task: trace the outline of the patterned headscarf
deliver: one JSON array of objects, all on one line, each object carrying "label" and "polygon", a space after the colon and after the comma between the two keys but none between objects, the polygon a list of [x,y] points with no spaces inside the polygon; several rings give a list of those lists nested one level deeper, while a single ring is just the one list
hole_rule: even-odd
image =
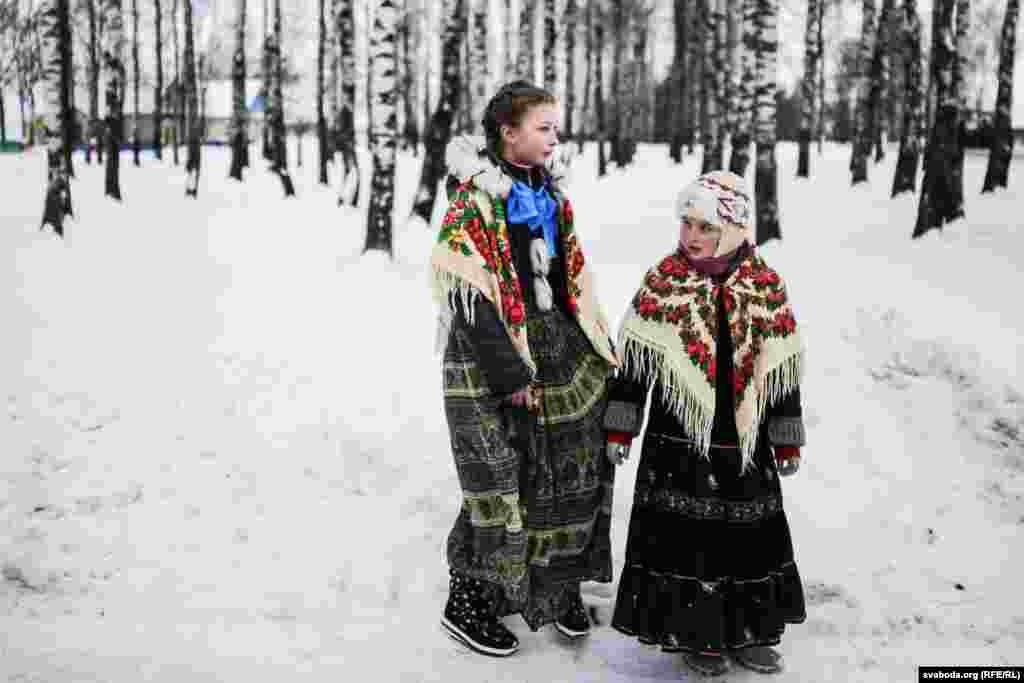
[{"label": "patterned headscarf", "polygon": [[750,196],[744,180],[734,173],[718,170],[701,175],[679,193],[676,204],[677,217],[703,221],[722,228],[722,234],[713,258],[729,255],[745,242],[753,245],[755,241],[752,228]]}]

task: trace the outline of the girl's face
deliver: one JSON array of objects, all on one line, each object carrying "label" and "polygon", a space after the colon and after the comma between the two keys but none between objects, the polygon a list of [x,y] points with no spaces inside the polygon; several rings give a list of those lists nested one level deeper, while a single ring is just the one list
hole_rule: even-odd
[{"label": "girl's face", "polygon": [[518,126],[502,126],[503,143],[502,152],[506,161],[525,166],[543,166],[551,157],[558,143],[559,125],[559,112],[555,105],[542,104],[530,107]]},{"label": "girl's face", "polygon": [[720,227],[714,226],[702,221],[683,218],[681,222],[680,233],[680,245],[692,259],[705,259],[713,256],[717,248],[722,232]]}]

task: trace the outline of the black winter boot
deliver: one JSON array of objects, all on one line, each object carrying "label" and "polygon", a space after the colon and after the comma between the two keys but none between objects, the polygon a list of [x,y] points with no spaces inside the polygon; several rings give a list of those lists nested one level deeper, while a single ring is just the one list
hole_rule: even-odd
[{"label": "black winter boot", "polygon": [[555,621],[556,629],[565,636],[571,639],[580,638],[589,634],[591,625],[582,601],[578,585],[571,595],[568,610]]},{"label": "black winter boot", "polygon": [[502,657],[511,655],[518,650],[519,642],[515,635],[494,615],[493,609],[484,594],[484,587],[481,582],[452,571],[451,575],[449,596],[441,623],[451,637],[481,654]]}]

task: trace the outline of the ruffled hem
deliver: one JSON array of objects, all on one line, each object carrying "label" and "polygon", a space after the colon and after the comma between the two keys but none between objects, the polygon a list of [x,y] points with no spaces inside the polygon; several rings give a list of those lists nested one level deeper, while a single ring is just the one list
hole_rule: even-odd
[{"label": "ruffled hem", "polygon": [[626,567],[621,578],[612,626],[621,633],[638,638],[642,643],[660,646],[665,652],[720,652],[758,646],[773,646],[779,643],[787,624],[802,623],[806,618],[802,585],[795,564],[790,562],[758,579],[721,578],[713,581],[661,572],[635,564]]}]

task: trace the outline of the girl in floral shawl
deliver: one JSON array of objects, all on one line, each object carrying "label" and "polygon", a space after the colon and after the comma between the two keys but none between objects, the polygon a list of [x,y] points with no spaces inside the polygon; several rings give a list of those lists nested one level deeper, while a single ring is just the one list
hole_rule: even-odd
[{"label": "girl in floral shawl", "polygon": [[441,313],[439,340],[444,348],[443,371],[444,403],[463,500],[446,548],[452,578],[441,624],[452,637],[484,655],[507,656],[518,649],[518,640],[499,618],[519,612],[532,630],[553,622],[565,637],[586,636],[590,625],[580,597],[581,580],[610,582],[612,572],[609,536],[613,465],[606,459],[603,423],[607,378],[618,364],[609,339],[607,322],[596,300],[594,285],[574,229],[572,207],[560,188],[561,171],[551,165],[559,131],[557,101],[550,93],[521,81],[504,86],[488,105],[483,122],[486,140],[458,139],[447,150],[450,204],[432,254],[434,286]]},{"label": "girl in floral shawl", "polygon": [[778,478],[796,471],[804,439],[799,386],[802,354],[796,324],[783,282],[752,246],[749,197],[741,177],[720,170],[701,176],[682,191],[676,206],[681,226],[678,248],[649,269],[626,314],[618,340],[623,369],[609,400],[609,455],[618,461],[624,459],[650,405],[636,483],[623,572],[619,585],[612,627],[669,652],[682,652],[690,667],[707,676],[726,672],[731,661],[766,674],[782,670],[781,656],[775,649],[787,624],[805,620],[804,601]]}]

